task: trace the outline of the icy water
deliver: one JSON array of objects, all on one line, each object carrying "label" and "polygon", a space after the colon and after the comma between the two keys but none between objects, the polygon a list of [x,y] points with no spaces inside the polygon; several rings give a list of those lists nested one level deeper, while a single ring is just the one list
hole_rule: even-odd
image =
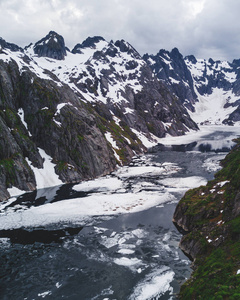
[{"label": "icy water", "polygon": [[0,224],[0,300],[41,299],[102,300],[113,299],[175,299],[181,285],[191,274],[190,262],[177,247],[182,236],[172,224],[172,216],[176,205],[187,189],[204,184],[210,179],[219,167],[219,160],[225,157],[227,150],[233,146],[231,139],[238,134],[226,130],[209,134],[200,140],[185,145],[157,146],[149,154],[134,158],[130,166],[121,168],[109,176],[77,185],[66,185],[23,195],[9,200],[1,205]]}]

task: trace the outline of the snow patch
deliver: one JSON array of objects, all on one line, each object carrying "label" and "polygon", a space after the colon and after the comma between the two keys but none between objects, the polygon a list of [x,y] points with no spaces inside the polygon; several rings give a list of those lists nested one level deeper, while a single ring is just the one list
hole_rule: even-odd
[{"label": "snow patch", "polygon": [[197,176],[191,176],[193,177],[179,178],[167,178],[159,181],[160,184],[164,185],[167,190],[170,191],[182,190],[186,190],[198,187],[202,185],[206,185],[207,181],[205,178]]},{"label": "snow patch", "polygon": [[118,252],[119,253],[125,255],[132,254],[136,251],[130,249],[126,249],[122,248],[123,249],[119,249]]},{"label": "snow patch", "polygon": [[114,152],[114,155],[117,161],[121,162],[121,159],[119,155],[117,154],[116,149],[119,149],[119,147],[118,147],[116,142],[112,137],[111,133],[110,132],[106,132],[108,133],[105,133],[105,137],[110,144],[111,144],[113,152]]},{"label": "snow patch", "polygon": [[218,186],[222,187],[226,184],[230,182],[230,181],[227,180],[227,181],[218,182],[217,185]]},{"label": "snow patch", "polygon": [[157,176],[171,174],[175,173],[179,171],[179,167],[178,167],[174,164],[168,163],[170,164],[163,164],[160,166],[148,166],[128,167],[123,167],[116,171],[114,174],[120,178],[125,179],[123,178],[138,177],[147,177],[152,176],[150,177]]},{"label": "snow patch", "polygon": [[40,154],[43,159],[44,159],[43,168],[41,169],[34,167],[31,162],[28,158],[25,158],[29,165],[32,169],[34,173],[36,181],[36,185],[38,189],[55,186],[60,185],[64,184],[63,183],[59,178],[54,169],[56,165],[52,162],[52,158],[48,155],[46,153],[43,149],[39,148],[38,149]]},{"label": "snow patch", "polygon": [[38,297],[40,297],[45,298],[45,297],[50,295],[53,293],[50,291],[45,291],[47,292],[39,293],[38,292]]},{"label": "snow patch", "polygon": [[220,156],[215,156],[211,158],[208,158],[204,161],[203,166],[208,172],[216,172],[222,168],[220,165],[220,161],[226,156],[224,155],[218,155]]},{"label": "snow patch", "polygon": [[236,108],[231,106],[224,108],[225,104],[229,103],[229,96],[231,100],[235,97],[231,92],[227,92],[220,88],[214,88],[211,94],[201,95],[195,87],[195,91],[198,97],[199,101],[195,103],[195,112],[188,111],[191,117],[196,123],[201,124],[205,124],[203,123],[210,124],[221,125],[223,120],[227,118]]},{"label": "snow patch", "polygon": [[113,148],[118,149],[119,149],[119,148],[116,143],[116,142],[112,137],[111,133],[109,132],[107,132],[106,131],[105,136],[107,140],[112,146]]},{"label": "snow patch", "polygon": [[21,119],[21,121],[27,130],[29,134],[29,136],[32,136],[28,129],[28,126],[24,119],[24,112],[22,108],[19,108],[18,113],[18,114]]},{"label": "snow patch", "polygon": [[172,84],[180,84],[180,81],[170,77],[169,78]]},{"label": "snow patch", "polygon": [[9,193],[11,197],[16,196],[18,196],[24,193],[25,193],[27,192],[16,187],[11,187],[13,188],[8,188],[7,190]]}]

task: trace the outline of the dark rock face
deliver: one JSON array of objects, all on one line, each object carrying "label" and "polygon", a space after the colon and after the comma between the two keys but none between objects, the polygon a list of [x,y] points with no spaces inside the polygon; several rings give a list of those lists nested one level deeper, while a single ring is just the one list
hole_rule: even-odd
[{"label": "dark rock face", "polygon": [[65,43],[63,37],[56,33],[57,32],[50,31],[49,34],[34,45],[34,53],[41,57],[47,57],[59,60],[63,60],[66,55],[66,50]]},{"label": "dark rock face", "polygon": [[81,49],[88,48],[96,48],[96,44],[101,41],[105,41],[104,38],[103,38],[99,36],[94,36],[96,37],[89,37],[80,44],[78,44],[73,48],[72,52],[73,54],[80,53],[80,54],[82,53]]},{"label": "dark rock face", "polygon": [[[99,128],[101,123],[97,114],[88,112],[88,107],[81,103],[71,90],[66,86],[60,89],[57,85],[50,81],[42,80],[36,77],[36,75],[29,71],[24,72],[21,77],[19,73],[17,65],[13,62],[9,65],[1,62],[0,69],[0,103],[1,107],[0,120],[0,146],[1,150],[0,165],[1,189],[1,199],[6,199],[9,195],[5,188],[15,186],[23,190],[32,190],[36,188],[36,184],[33,172],[29,166],[25,159],[27,157],[35,167],[41,168],[43,164],[43,160],[40,155],[37,147],[44,149],[53,159],[57,166],[56,171],[64,182],[75,182],[84,179],[93,178],[107,173],[113,170],[116,166],[116,162],[111,149]],[[24,114],[24,118],[28,126],[28,131],[24,126],[18,113],[20,106]],[[65,101],[66,105],[61,109],[60,114],[56,113],[58,105],[61,101]]]},{"label": "dark rock face", "polygon": [[19,51],[21,51],[22,53],[23,49],[22,48],[12,43],[9,43],[4,40],[5,39],[0,38],[0,52],[3,51],[4,48],[8,49],[14,52]]},{"label": "dark rock face", "polygon": [[145,54],[143,57],[149,64],[151,68],[158,78],[163,81],[167,83],[169,88],[179,99],[188,109],[194,111],[194,104],[197,100],[197,96],[194,90],[193,84],[193,80],[190,72],[185,62],[183,57],[180,53],[176,47],[171,52],[164,50],[160,50],[156,56],[152,55]]},{"label": "dark rock face", "polygon": [[222,98],[225,98],[225,107],[236,107],[236,110],[230,114],[226,114],[226,119],[222,120],[222,123],[231,125],[240,120],[240,117],[238,111],[239,103],[237,97],[240,96],[240,84],[239,80],[240,76],[239,65],[240,64],[239,60],[234,60],[232,63],[220,61],[214,61],[211,57],[208,61],[204,59],[197,59],[192,55],[191,55],[184,58],[175,47],[171,52],[161,49],[157,55],[151,55],[145,54],[143,57],[148,64],[159,79],[167,83],[169,89],[176,95],[186,108],[193,112],[195,111],[195,105],[199,100],[199,96],[209,96],[217,89],[222,90]]},{"label": "dark rock face", "polygon": [[130,44],[123,40],[120,40],[116,41],[114,45],[122,52],[129,53],[127,54],[132,54],[133,56],[134,57],[139,59],[140,58],[141,58],[140,54],[136,51],[137,50],[130,45]]}]

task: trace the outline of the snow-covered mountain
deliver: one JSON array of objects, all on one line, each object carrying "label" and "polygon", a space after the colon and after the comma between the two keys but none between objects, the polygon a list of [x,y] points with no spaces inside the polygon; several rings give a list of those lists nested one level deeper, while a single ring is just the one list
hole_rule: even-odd
[{"label": "snow-covered mountain", "polygon": [[[163,136],[167,133],[174,135],[184,134],[190,128],[196,129],[196,125],[190,120],[186,111],[178,104],[175,108],[168,104],[174,102],[174,96],[167,89],[153,74],[147,63],[143,60],[139,53],[129,44],[123,40],[115,42],[107,42],[101,37],[88,38],[81,44],[77,44],[71,52],[66,50],[62,38],[54,32],[50,32],[46,37],[36,44],[25,48],[24,53],[28,55],[42,70],[47,70],[54,74],[58,80],[58,84],[66,83],[78,95],[80,99],[86,103],[90,103],[94,106],[101,106],[97,110],[100,115],[104,104],[111,115],[115,117],[115,122],[124,121],[136,134],[143,133],[151,140],[151,133],[159,137]],[[178,113],[182,114],[181,121],[182,125],[178,124],[179,118]],[[164,118],[160,116],[162,110],[165,110]],[[52,58],[54,59],[46,59],[46,57]],[[44,58],[41,56],[44,52]],[[54,49],[54,44],[57,50]]]},{"label": "snow-covered mountain", "polygon": [[224,61],[215,61],[210,58],[209,60],[201,59],[197,59],[192,55],[184,58],[175,47],[171,52],[161,49],[157,55],[144,55],[145,61],[149,63],[155,75],[160,79],[167,83],[171,91],[176,94],[179,99],[187,109],[192,119],[199,124],[225,124],[232,125],[240,120],[240,60],[235,60],[231,63]]},{"label": "snow-covered mountain", "polygon": [[209,60],[198,60],[193,56],[183,57],[176,48],[169,52],[161,49],[157,55],[141,55],[130,44],[123,40],[109,42],[100,36],[90,37],[70,50],[66,47],[64,38],[51,30],[49,34],[34,44],[30,44],[23,49],[0,38],[0,173],[0,199],[4,199],[17,190],[29,190],[69,182],[76,182],[109,173],[119,165],[128,163],[134,155],[144,152],[147,147],[157,142],[157,138],[168,135],[177,136],[198,128],[197,124],[207,123],[232,125],[240,120],[239,74],[240,60],[235,60],[231,63]]},{"label": "snow-covered mountain", "polygon": [[35,44],[31,44],[23,49],[0,38],[0,124],[1,128],[0,139],[1,154],[0,161],[0,199],[8,198],[16,189],[31,190],[64,182],[75,182],[85,179],[94,178],[114,170],[116,166],[127,163],[134,155],[144,152],[147,146],[156,141],[156,137],[162,137],[167,134],[174,135],[181,135],[190,130],[196,130],[197,126],[191,119],[187,111],[164,83],[155,76],[147,63],[134,48],[125,41],[107,42],[101,37],[88,38],[82,43],[76,45],[71,52],[66,46],[63,37],[52,31],[48,35]]}]

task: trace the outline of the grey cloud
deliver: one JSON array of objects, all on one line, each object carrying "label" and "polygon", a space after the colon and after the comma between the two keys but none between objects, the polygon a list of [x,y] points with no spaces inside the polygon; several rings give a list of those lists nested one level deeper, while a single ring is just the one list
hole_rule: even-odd
[{"label": "grey cloud", "polygon": [[[156,53],[162,48],[170,50],[174,47],[178,48],[183,55],[193,54],[197,57],[220,59],[231,59],[240,57],[238,29],[240,25],[239,13],[240,9],[240,2],[235,0],[162,0],[93,0],[89,1],[81,0],[17,0],[0,0],[0,16],[1,36],[10,42],[14,42],[22,46],[38,41],[52,29],[64,36],[67,46],[71,48],[89,36],[100,35],[107,40],[124,39],[130,43],[141,53]],[[201,12],[201,4],[205,3]]]}]

